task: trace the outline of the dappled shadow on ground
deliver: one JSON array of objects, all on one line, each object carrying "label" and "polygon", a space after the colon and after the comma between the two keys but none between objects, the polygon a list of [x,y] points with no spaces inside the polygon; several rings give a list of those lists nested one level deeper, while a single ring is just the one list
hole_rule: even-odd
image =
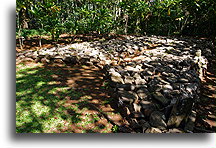
[{"label": "dappled shadow on ground", "polygon": [[214,55],[212,59],[208,59],[209,62],[208,69],[207,73],[201,87],[201,94],[199,102],[196,104],[197,118],[196,123],[195,132],[205,132],[203,133],[210,132],[215,132],[216,130],[216,70],[215,63],[216,65],[215,58],[215,51],[212,51],[213,55]]},{"label": "dappled shadow on ground", "polygon": [[112,129],[127,123],[118,112],[117,107],[116,109],[113,100],[108,94],[108,90],[106,89],[106,85],[103,80],[103,75],[100,69],[90,66],[80,66],[74,65],[73,67],[62,64],[54,64],[45,65],[33,63],[17,64],[16,85],[16,133],[63,133],[67,132],[72,133],[83,133],[87,132],[96,133],[103,133],[118,132]]}]

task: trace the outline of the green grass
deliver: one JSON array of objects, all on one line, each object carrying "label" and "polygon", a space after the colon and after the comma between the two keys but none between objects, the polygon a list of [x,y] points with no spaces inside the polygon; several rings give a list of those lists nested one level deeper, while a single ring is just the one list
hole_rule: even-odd
[{"label": "green grass", "polygon": [[[66,85],[60,85],[53,75],[62,76],[61,69],[53,71],[43,67],[39,65],[32,66],[27,66],[23,64],[17,65],[16,78],[16,133],[58,133],[56,132],[64,133],[70,133],[77,132],[70,126],[73,125],[77,128],[83,128],[79,132],[83,133],[88,132],[96,132],[100,131],[104,133],[110,132],[112,129],[105,126],[95,126],[90,129],[88,128],[89,124],[95,125],[100,119],[99,115],[95,114],[84,114],[84,111],[89,110],[88,105],[88,100],[92,97],[83,94],[74,90]],[[80,102],[76,103],[67,104],[68,97],[74,100],[78,100]]]},{"label": "green grass", "polygon": [[[31,67],[20,65],[20,67],[17,67],[16,79],[16,133],[42,133],[51,132],[57,130],[61,130],[73,121],[73,118],[69,118],[67,114],[62,111],[68,109],[58,104],[60,100],[64,99],[65,96],[69,93],[66,86],[59,86],[55,84],[50,84],[49,82],[53,81],[52,74],[56,74],[51,71],[43,68],[37,67]],[[59,95],[57,95],[53,92],[58,92]],[[80,116],[76,116],[77,120]]]},{"label": "green grass", "polygon": [[116,125],[115,125],[112,127],[112,131],[115,133],[117,133],[119,131],[119,127]]}]

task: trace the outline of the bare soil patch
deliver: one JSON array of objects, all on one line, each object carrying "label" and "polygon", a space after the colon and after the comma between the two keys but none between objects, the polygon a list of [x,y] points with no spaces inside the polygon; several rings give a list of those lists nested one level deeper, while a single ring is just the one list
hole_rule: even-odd
[{"label": "bare soil patch", "polygon": [[216,77],[215,56],[214,59],[208,61],[210,62],[209,65],[207,73],[205,78],[203,82],[202,80],[201,94],[199,102],[196,104],[197,116],[195,131],[196,132],[204,132],[202,133],[211,132],[215,132],[216,130]]}]

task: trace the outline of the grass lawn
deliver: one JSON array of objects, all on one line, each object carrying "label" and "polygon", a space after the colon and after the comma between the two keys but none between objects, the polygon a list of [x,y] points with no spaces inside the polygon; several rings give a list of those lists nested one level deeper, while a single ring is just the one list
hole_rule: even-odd
[{"label": "grass lawn", "polygon": [[[117,130],[115,125],[111,124],[101,113],[100,109],[96,110],[90,109],[95,106],[91,104],[90,105],[89,100],[92,100],[92,96],[85,94],[74,89],[63,83],[59,77],[65,77],[61,69],[50,70],[39,63],[35,63],[23,64],[21,63],[16,65],[16,132],[19,133],[87,133],[92,132],[107,133],[114,132]],[[106,115],[113,114],[107,112]],[[103,102],[105,103],[101,105],[104,105],[108,102]]]}]

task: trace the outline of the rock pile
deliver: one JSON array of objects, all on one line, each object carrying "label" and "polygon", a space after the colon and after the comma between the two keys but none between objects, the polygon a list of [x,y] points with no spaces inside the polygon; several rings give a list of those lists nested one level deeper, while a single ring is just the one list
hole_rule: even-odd
[{"label": "rock pile", "polygon": [[199,99],[200,76],[203,76],[203,69],[207,68],[207,59],[201,55],[212,56],[211,53],[212,44],[208,41],[187,39],[158,37],[153,36],[149,37],[140,37],[130,36],[122,40],[114,39],[102,42],[98,41],[92,42],[77,43],[61,47],[56,47],[49,49],[44,49],[37,51],[26,51],[21,53],[17,53],[17,61],[25,57],[38,62],[48,63],[53,62],[72,64],[90,64],[101,68],[104,72],[106,74],[105,79],[109,82],[109,86],[113,89],[112,97],[117,100],[119,107],[128,114],[131,127],[135,132],[152,133],[179,132],[192,132],[196,114],[193,110],[194,103]]}]

